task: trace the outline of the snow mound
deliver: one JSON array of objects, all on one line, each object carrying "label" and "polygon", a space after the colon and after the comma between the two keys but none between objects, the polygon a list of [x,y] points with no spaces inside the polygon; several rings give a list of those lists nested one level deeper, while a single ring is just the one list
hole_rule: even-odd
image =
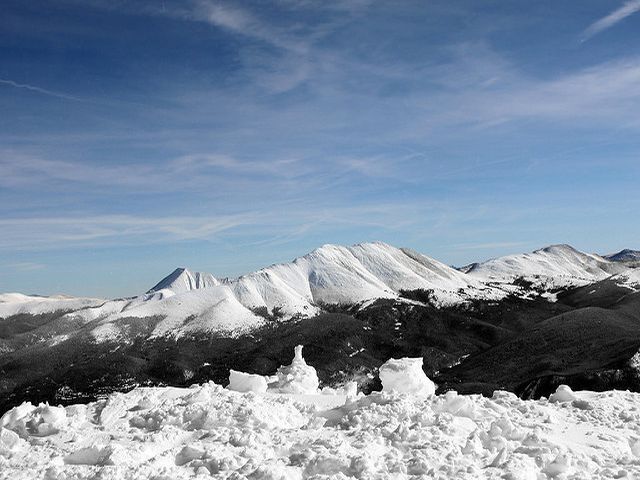
[{"label": "snow mound", "polygon": [[228,389],[239,392],[248,392],[263,393],[267,391],[268,386],[266,378],[263,376],[255,374],[251,374],[238,371],[231,369],[230,372]]},{"label": "snow mound", "polygon": [[422,369],[423,363],[423,358],[403,358],[399,359],[390,359],[380,367],[379,374],[383,387],[383,391],[388,392],[393,392],[417,395],[433,395],[436,389],[435,385],[426,375]]},{"label": "snow mound", "polygon": [[[479,478],[524,480],[637,478],[640,474],[640,395],[628,392],[573,392],[573,402],[525,401],[510,393],[498,391],[490,398],[453,392],[438,396],[395,395],[384,392],[330,405],[325,395],[240,394],[211,383],[186,388],[137,388],[125,394],[113,394],[96,402],[53,410],[24,403],[2,416],[0,432],[0,478],[15,480],[48,479],[72,479],[183,480],[195,478],[238,479],[385,479],[404,480],[426,478],[474,480]],[[36,427],[45,423],[58,425],[44,434]],[[592,409],[581,408],[579,402],[590,404]]]},{"label": "snow mound", "polygon": [[306,363],[302,355],[303,345],[295,346],[295,356],[290,366],[281,366],[277,371],[277,388],[281,393],[304,394],[311,394],[318,393],[319,382],[316,370]]},{"label": "snow mound", "polygon": [[576,396],[570,387],[566,385],[561,385],[557,387],[556,392],[552,394],[549,398],[549,402],[567,402],[576,400]]}]

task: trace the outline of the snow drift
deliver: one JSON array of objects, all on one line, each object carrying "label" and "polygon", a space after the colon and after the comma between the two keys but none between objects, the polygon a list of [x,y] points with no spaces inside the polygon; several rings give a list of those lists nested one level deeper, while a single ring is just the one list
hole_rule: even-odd
[{"label": "snow drift", "polygon": [[13,480],[128,479],[182,480],[192,478],[269,479],[407,479],[416,478],[501,479],[528,480],[586,478],[594,479],[635,478],[640,474],[640,395],[627,392],[563,392],[552,401],[522,401],[511,393],[496,391],[492,398],[459,395],[452,391],[440,396],[418,396],[386,392],[345,400],[328,407],[311,395],[311,402],[300,401],[300,395],[238,393],[210,383],[186,388],[138,388],[126,394],[115,394],[94,403],[63,408],[24,404],[6,413],[0,422],[0,478]]}]

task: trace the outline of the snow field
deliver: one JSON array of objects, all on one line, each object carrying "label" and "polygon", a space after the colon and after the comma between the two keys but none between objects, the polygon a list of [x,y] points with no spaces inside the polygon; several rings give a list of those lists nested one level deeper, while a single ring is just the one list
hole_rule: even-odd
[{"label": "snow field", "polygon": [[[640,475],[640,395],[627,392],[574,392],[562,385],[549,400],[524,401],[509,392],[496,391],[492,398],[458,395],[454,390],[439,396],[433,395],[433,385],[420,369],[421,359],[392,359],[380,368],[385,391],[367,396],[320,394],[314,369],[305,363],[299,346],[291,366],[281,368],[270,392],[265,377],[232,371],[230,388],[256,391],[241,393],[210,383],[187,388],[139,388],[86,405],[75,405],[64,408],[25,403],[11,410],[0,419],[0,479],[15,480],[42,478],[46,480],[123,479],[177,480],[190,478],[288,480],[405,479],[431,478],[536,480],[598,478],[633,478]],[[269,393],[280,390],[294,393]]]},{"label": "snow field", "polygon": [[574,392],[574,401],[524,401],[507,392],[496,392],[492,398],[459,395],[452,391],[440,396],[380,393],[354,399],[334,408],[296,400],[296,396],[234,392],[211,383],[187,389],[163,388],[141,388],[89,404],[62,408],[24,404],[4,415],[0,432],[0,479],[136,479],[175,480],[191,478],[239,479],[364,479],[459,478],[520,479],[637,478],[640,473],[640,395],[626,392]]}]

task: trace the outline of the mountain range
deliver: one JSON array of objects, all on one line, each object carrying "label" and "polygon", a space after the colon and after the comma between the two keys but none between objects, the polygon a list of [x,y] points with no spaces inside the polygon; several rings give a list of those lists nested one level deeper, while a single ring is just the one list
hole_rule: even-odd
[{"label": "mountain range", "polygon": [[237,278],[216,279],[211,273],[193,272],[185,268],[177,268],[145,293],[131,298],[110,300],[85,298],[28,296],[14,293],[0,295],[0,318],[8,318],[15,315],[63,312],[59,324],[92,325],[94,338],[98,341],[126,337],[132,318],[156,318],[151,336],[179,336],[196,332],[224,332],[228,334],[243,332],[264,325],[266,315],[285,319],[314,316],[321,312],[324,305],[350,305],[369,302],[381,298],[399,298],[402,291],[421,290],[429,292],[430,302],[438,306],[449,306],[476,300],[499,300],[510,294],[525,296],[534,293],[552,295],[557,288],[585,285],[611,277],[632,288],[636,285],[634,263],[640,252],[627,250],[606,257],[581,252],[568,245],[554,245],[527,253],[502,257],[456,269],[427,256],[405,248],[398,248],[379,242],[351,246],[325,245],[289,263],[273,265]]},{"label": "mountain range", "polygon": [[[325,245],[288,263],[273,265],[237,278],[217,278],[211,274],[177,268],[142,295],[111,300],[62,296],[47,297],[12,293],[0,294],[0,394],[10,406],[28,393],[52,401],[70,401],[82,394],[91,399],[104,390],[124,389],[126,385],[167,383],[186,384],[193,380],[222,379],[239,364],[266,374],[286,360],[287,348],[300,342],[310,345],[309,352],[325,381],[335,381],[335,372],[358,377],[366,384],[377,366],[391,356],[408,355],[423,356],[428,374],[441,376],[443,384],[459,390],[490,392],[496,385],[517,391],[525,379],[534,396],[543,390],[532,386],[540,375],[567,373],[561,368],[524,370],[500,368],[508,363],[501,348],[511,349],[513,340],[530,346],[530,355],[551,356],[531,335],[543,320],[550,322],[545,336],[569,339],[562,316],[571,312],[573,329],[584,320],[602,339],[611,336],[612,347],[595,370],[626,362],[640,347],[640,332],[634,337],[640,283],[639,252],[630,250],[603,256],[581,252],[568,245],[553,245],[528,253],[511,255],[456,268],[411,250],[377,242],[349,246]],[[605,332],[593,327],[593,318],[611,319]],[[583,356],[595,354],[575,344]],[[592,308],[606,309],[594,317]],[[554,345],[555,351],[563,351],[562,345]]]}]

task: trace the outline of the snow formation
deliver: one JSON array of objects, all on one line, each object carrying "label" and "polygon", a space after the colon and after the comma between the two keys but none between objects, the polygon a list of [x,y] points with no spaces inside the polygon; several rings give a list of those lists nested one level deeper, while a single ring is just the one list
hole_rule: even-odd
[{"label": "snow formation", "polygon": [[282,393],[307,394],[313,394],[318,392],[319,380],[315,369],[307,364],[302,355],[303,346],[299,345],[295,348],[295,356],[290,366],[281,366],[276,373],[277,377],[277,389]]},{"label": "snow formation", "polygon": [[390,359],[380,367],[379,374],[383,387],[383,391],[388,392],[394,392],[418,395],[431,395],[435,394],[436,386],[425,374],[422,368],[423,364],[423,358],[412,358]]},{"label": "snow formation", "polygon": [[245,392],[264,393],[267,391],[268,385],[266,377],[260,375],[241,372],[231,369],[230,372],[228,389],[239,392]]},{"label": "snow formation", "polygon": [[640,473],[640,394],[625,392],[576,392],[551,400],[525,401],[508,392],[496,391],[492,398],[459,395],[452,391],[440,396],[409,395],[383,392],[348,400],[344,397],[329,407],[310,395],[312,401],[303,403],[297,395],[240,393],[209,383],[188,388],[138,388],[126,394],[119,393],[86,405],[75,405],[64,408],[26,403],[6,413],[0,422],[0,480],[75,480],[88,479],[117,480],[179,480],[191,478],[289,480],[314,479],[511,479],[516,480],[637,478]]}]

